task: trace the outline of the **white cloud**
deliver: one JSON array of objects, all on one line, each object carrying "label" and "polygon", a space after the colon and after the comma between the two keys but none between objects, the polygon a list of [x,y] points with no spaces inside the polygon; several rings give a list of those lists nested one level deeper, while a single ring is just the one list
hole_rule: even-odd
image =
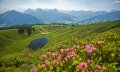
[{"label": "white cloud", "polygon": [[120,0],[116,0],[113,2],[117,3],[120,3]]},{"label": "white cloud", "polygon": [[88,0],[0,0],[1,1],[0,4],[0,12],[7,11],[7,10],[11,10],[24,11],[24,10],[29,8],[34,9],[39,8],[48,9],[52,9],[67,10],[96,10],[94,11],[99,10],[113,10],[117,9],[115,10],[120,10],[119,8],[120,4],[119,5],[120,1],[120,0],[90,0],[92,1]]}]

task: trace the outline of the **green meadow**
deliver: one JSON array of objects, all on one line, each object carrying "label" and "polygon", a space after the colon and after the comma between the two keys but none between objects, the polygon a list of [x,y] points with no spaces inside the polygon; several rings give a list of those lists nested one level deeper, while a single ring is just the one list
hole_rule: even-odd
[{"label": "green meadow", "polygon": [[[18,29],[12,29],[0,30],[0,72],[48,72],[119,72],[120,70],[120,22],[119,20],[117,21],[111,21],[107,22],[95,23],[91,24],[74,26],[74,25],[51,24],[43,25],[34,25],[31,27],[35,28],[35,32],[33,32],[31,36],[29,36],[25,33],[26,34],[18,34]],[[48,39],[48,43],[42,48],[40,48],[36,51],[29,51],[28,45],[32,40],[44,36]],[[88,53],[88,49],[86,49],[86,45],[90,45],[91,43],[91,45],[90,49],[94,48],[96,49],[91,51],[93,52]],[[64,56],[63,60],[59,58],[60,54]],[[49,51],[49,57],[44,57]],[[88,60],[89,60],[93,61],[89,64],[88,65]],[[62,48],[66,52],[61,51]],[[71,50],[70,51],[70,52],[66,50],[67,49]],[[54,54],[55,52],[56,56]],[[83,65],[83,67],[80,66]]]}]

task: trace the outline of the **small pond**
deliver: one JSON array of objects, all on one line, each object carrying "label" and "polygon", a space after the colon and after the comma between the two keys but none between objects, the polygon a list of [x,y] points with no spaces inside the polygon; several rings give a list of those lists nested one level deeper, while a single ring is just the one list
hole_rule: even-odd
[{"label": "small pond", "polygon": [[28,48],[30,48],[36,50],[39,48],[41,48],[45,46],[48,41],[49,40],[45,37],[43,36],[41,37],[33,40],[29,43]]}]

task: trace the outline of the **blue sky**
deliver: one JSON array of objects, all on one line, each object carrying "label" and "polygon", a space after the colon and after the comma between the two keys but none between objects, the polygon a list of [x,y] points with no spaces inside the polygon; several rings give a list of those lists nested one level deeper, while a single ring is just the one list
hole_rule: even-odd
[{"label": "blue sky", "polygon": [[54,8],[61,10],[88,10],[86,11],[90,10],[95,11],[101,10],[102,11],[106,10],[104,11],[116,10],[120,10],[120,0],[0,0],[0,12],[4,12],[8,10],[11,10],[24,11],[24,10],[29,8],[34,9],[38,8],[49,9],[56,9]]}]

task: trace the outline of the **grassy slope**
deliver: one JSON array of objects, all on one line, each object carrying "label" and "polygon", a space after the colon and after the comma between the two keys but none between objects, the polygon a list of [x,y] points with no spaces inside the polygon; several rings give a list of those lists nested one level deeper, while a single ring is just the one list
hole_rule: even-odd
[{"label": "grassy slope", "polygon": [[23,34],[19,35],[21,34],[18,34],[17,29],[12,29],[8,30],[0,30],[0,51],[1,55],[9,53],[19,52],[23,50],[25,47],[26,49],[26,47],[30,41],[42,35],[41,34],[41,33],[38,32],[34,33],[29,37],[26,33],[22,35]]},{"label": "grassy slope", "polygon": [[[49,41],[45,47],[39,50],[29,54],[29,58],[25,58],[24,55],[24,53],[18,53],[5,55],[7,56],[1,59],[2,62],[2,59],[6,61],[7,62],[6,65],[11,65],[15,66],[16,62],[18,62],[20,65],[24,65],[26,66],[25,70],[29,70],[31,67],[32,66],[37,64],[41,62],[38,59],[40,54],[42,54],[48,51],[60,50],[58,49],[63,48],[65,48],[70,47],[77,44],[81,44],[84,45],[90,43],[95,43],[100,40],[102,40],[106,42],[106,45],[103,47],[107,50],[106,48],[111,49],[112,51],[111,47],[116,49],[120,47],[120,21],[114,21],[110,22],[107,22],[101,23],[90,25],[83,25],[76,27],[69,26],[47,25],[33,26],[35,27],[37,31],[36,34],[35,34],[30,37],[28,37],[25,35],[19,37],[19,34],[18,37],[14,37],[11,35],[9,35],[10,37],[5,36],[8,38],[11,38],[4,41],[5,42],[7,45],[5,48],[7,52],[7,49],[11,51],[12,52],[16,51],[16,52],[21,50],[21,49],[25,48],[26,44],[27,44],[32,40],[37,37],[41,36],[41,32],[46,31],[50,33],[46,35],[45,35],[49,40]],[[24,67],[22,66],[21,66],[17,68],[12,68],[15,69],[19,70],[24,70]],[[5,35],[4,33],[5,33],[4,31],[2,32],[1,30],[0,34]],[[15,63],[12,63],[12,60],[14,60],[15,58]],[[0,40],[4,39],[5,40],[7,38],[1,38]],[[8,33],[13,34],[9,32],[12,32],[9,30],[8,30],[9,31]],[[4,47],[4,43],[3,42],[3,47]],[[7,32],[6,31],[6,36],[7,34]],[[9,42],[13,42],[11,43],[10,44]],[[10,49],[13,48],[13,50]],[[45,30],[40,30],[43,29]],[[8,42],[8,45],[7,43],[6,42]],[[9,63],[10,61],[11,63]],[[8,67],[10,66],[6,66]],[[23,69],[21,69],[22,67]],[[14,39],[15,38],[17,39]],[[15,41],[12,41],[13,40]],[[8,69],[9,71],[9,68]]]},{"label": "grassy slope", "polygon": [[90,25],[83,25],[76,27],[69,26],[59,25],[40,25],[32,26],[36,28],[36,34],[35,32],[32,36],[28,37],[27,34],[21,35],[20,35],[16,32],[18,31],[14,29],[8,30],[0,30],[0,51],[3,53],[5,51],[8,53],[12,53],[20,51],[26,48],[26,47],[30,41],[38,37],[40,37],[42,32],[49,32],[49,34],[43,36],[46,36],[49,40],[49,41],[45,47],[46,48],[49,50],[49,49],[52,50],[51,48],[53,48],[57,47],[63,43],[65,42],[69,43],[69,45],[73,45],[75,42],[72,44],[70,43],[70,39],[71,41],[73,38],[74,42],[76,39],[78,40],[90,35],[95,34],[106,31],[110,29],[114,29],[115,28],[120,27],[120,21],[116,21],[114,22],[115,21],[111,22],[101,23]]}]

